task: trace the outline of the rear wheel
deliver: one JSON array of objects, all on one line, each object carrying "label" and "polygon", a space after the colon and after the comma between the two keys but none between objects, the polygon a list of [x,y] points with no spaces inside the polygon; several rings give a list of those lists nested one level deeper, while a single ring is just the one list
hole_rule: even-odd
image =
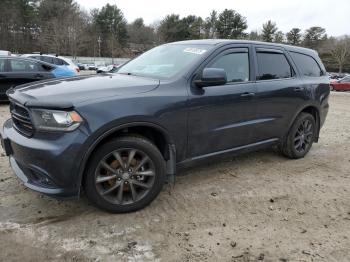
[{"label": "rear wheel", "polygon": [[315,138],[316,134],[316,123],[314,117],[308,113],[302,112],[296,119],[293,124],[289,132],[282,145],[282,153],[286,156],[293,159],[303,158],[307,154],[311,148]]},{"label": "rear wheel", "polygon": [[153,200],[160,192],[164,183],[166,170],[163,157],[155,145],[143,137],[122,137],[111,141],[101,146],[94,154],[87,169],[84,186],[88,199],[100,208],[110,212],[117,213],[132,212],[143,208],[153,201]]}]

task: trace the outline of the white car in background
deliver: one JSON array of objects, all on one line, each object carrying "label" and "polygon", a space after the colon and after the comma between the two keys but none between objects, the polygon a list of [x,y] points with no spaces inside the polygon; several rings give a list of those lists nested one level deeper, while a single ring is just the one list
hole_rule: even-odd
[{"label": "white car in background", "polygon": [[81,72],[80,71],[79,67],[70,59],[65,57],[52,55],[44,54],[23,54],[22,57],[25,57],[35,59],[59,66],[63,66],[64,65],[71,69],[77,73]]},{"label": "white car in background", "polygon": [[11,56],[11,52],[10,51],[0,50],[0,56]]}]

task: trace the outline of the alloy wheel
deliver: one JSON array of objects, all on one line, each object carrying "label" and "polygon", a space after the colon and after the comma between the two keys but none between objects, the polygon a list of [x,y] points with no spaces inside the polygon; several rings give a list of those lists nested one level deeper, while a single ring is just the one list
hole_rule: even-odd
[{"label": "alloy wheel", "polygon": [[301,153],[309,149],[308,148],[312,143],[314,132],[314,128],[312,123],[308,119],[304,119],[300,124],[296,132],[294,139],[294,146],[295,150]]},{"label": "alloy wheel", "polygon": [[132,204],[140,200],[147,195],[147,194],[151,189],[154,183],[156,173],[154,163],[147,154],[140,150],[133,148],[123,148],[114,151],[105,156],[99,163],[95,172],[95,183],[97,191],[104,199],[111,203],[121,205]]}]

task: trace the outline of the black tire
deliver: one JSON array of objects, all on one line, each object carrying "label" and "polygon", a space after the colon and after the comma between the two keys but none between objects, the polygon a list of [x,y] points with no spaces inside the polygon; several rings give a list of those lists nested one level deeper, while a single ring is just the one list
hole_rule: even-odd
[{"label": "black tire", "polygon": [[[152,202],[161,190],[164,184],[166,176],[166,166],[164,158],[156,146],[146,139],[142,137],[134,136],[125,136],[110,141],[102,145],[93,155],[86,170],[83,184],[87,197],[93,204],[102,209],[112,213],[124,213],[136,211],[145,207]],[[123,157],[123,150],[135,151],[138,153],[133,153],[134,157],[132,161],[136,162],[135,170],[130,173],[128,178],[123,177],[127,172],[126,167],[131,172],[127,164],[129,157]],[[104,171],[105,163],[109,162],[108,156],[111,160],[115,154],[122,156],[118,162],[117,158],[108,164],[109,167],[116,166],[115,172],[107,171],[112,169],[106,168]],[[151,171],[143,171],[145,166],[140,166],[136,171],[136,168],[143,162],[143,158],[147,158],[147,165],[152,167]],[[116,176],[115,180],[112,179],[104,182],[97,182],[103,179],[107,177]],[[141,170],[137,173],[146,175],[139,175],[146,181],[137,180],[135,177],[138,170]],[[106,192],[116,186],[116,192],[106,193]],[[133,194],[139,190],[146,190],[147,192],[136,193],[135,200]],[[148,188],[139,187],[139,184],[145,185],[150,184]],[[138,154],[142,154],[138,163],[137,160]],[[125,198],[129,197],[128,202],[123,199],[125,193]],[[118,199],[119,195],[119,191],[121,191],[121,200]],[[135,176],[131,176],[132,173],[135,172]],[[110,187],[101,193],[106,187]],[[102,175],[101,172],[107,173]],[[136,194],[141,194],[141,197]],[[149,175],[153,172],[152,176]]]},{"label": "black tire", "polygon": [[316,123],[314,118],[310,113],[301,112],[295,120],[283,142],[281,146],[281,151],[283,155],[287,157],[292,159],[296,159],[303,158],[310,150],[315,139],[316,131]]}]

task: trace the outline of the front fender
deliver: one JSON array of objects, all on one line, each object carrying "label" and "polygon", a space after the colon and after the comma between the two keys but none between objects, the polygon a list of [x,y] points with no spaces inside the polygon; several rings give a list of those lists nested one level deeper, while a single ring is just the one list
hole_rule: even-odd
[{"label": "front fender", "polygon": [[169,152],[170,158],[167,165],[168,167],[167,174],[174,174],[175,172],[176,161],[175,160],[176,155],[175,146],[174,142],[167,129],[157,123],[150,121],[137,121],[135,116],[132,121],[130,118],[117,120],[107,124],[89,136],[83,147],[83,155],[78,171],[78,185],[80,189],[81,187],[82,181],[87,162],[90,157],[94,151],[100,144],[103,140],[112,134],[118,131],[122,130],[126,128],[139,126],[150,127],[155,129],[163,134],[169,147]]}]

